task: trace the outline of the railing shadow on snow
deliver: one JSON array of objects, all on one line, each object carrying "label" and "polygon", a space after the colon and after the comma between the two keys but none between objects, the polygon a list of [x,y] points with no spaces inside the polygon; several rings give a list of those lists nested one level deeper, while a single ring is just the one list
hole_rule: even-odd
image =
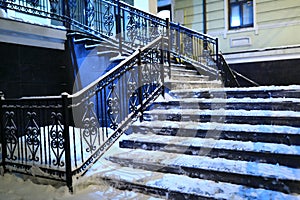
[{"label": "railing shadow on snow", "polygon": [[65,93],[60,96],[48,97],[30,97],[18,99],[0,100],[1,132],[1,165],[4,171],[10,171],[63,181],[72,191],[72,178],[83,175],[89,168],[126,130],[129,124],[135,119],[142,118],[142,114],[149,104],[164,92],[164,65],[168,64],[165,38],[159,37],[146,46],[138,50],[116,67],[82,90],[71,95]]}]

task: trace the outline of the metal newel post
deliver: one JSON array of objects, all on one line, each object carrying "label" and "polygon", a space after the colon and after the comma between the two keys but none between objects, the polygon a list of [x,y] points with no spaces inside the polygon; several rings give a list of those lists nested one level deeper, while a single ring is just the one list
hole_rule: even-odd
[{"label": "metal newel post", "polygon": [[63,6],[62,6],[63,8],[62,13],[65,18],[64,25],[67,29],[70,29],[71,28],[71,24],[69,23],[71,23],[70,14],[69,1],[67,0],[62,0]]},{"label": "metal newel post", "polygon": [[218,38],[215,39],[216,43],[215,46],[216,44],[216,62],[218,66],[219,64],[219,49]]},{"label": "metal newel post", "polygon": [[[160,62],[160,74],[162,85],[162,96],[165,97],[165,85],[164,81],[165,83],[164,78],[165,74],[164,73],[165,69],[164,71],[164,58],[165,60],[164,53],[165,53],[164,50],[165,52],[164,45],[164,37],[161,37],[161,43],[160,50],[161,48],[160,53],[161,53]],[[170,75],[170,71],[171,71],[169,68],[169,73]]]},{"label": "metal newel post", "polygon": [[180,59],[181,57],[181,38],[180,27],[180,23],[178,23],[177,28],[177,41],[178,53]]},{"label": "metal newel post", "polygon": [[3,172],[4,174],[6,170],[5,169],[5,160],[7,156],[6,139],[6,138],[3,125],[3,117],[2,106],[4,98],[3,94],[1,92],[0,97],[0,137],[2,149],[2,162],[1,164],[3,168]]},{"label": "metal newel post", "polygon": [[167,52],[168,50],[167,55],[168,63],[169,67],[171,62],[170,61],[171,54],[170,56],[171,44],[171,39],[170,35],[171,37],[170,32],[170,22],[169,18],[166,19],[167,29],[167,33],[168,43]]},{"label": "metal newel post", "polygon": [[69,108],[68,98],[69,94],[67,93],[63,93],[61,94],[62,98],[62,110],[64,118],[64,131],[63,131],[65,143],[64,145],[65,149],[65,156],[66,174],[66,182],[70,192],[73,192],[72,179],[71,159],[70,142],[70,138],[69,127],[70,125]]},{"label": "metal newel post", "polygon": [[142,72],[142,68],[141,53],[142,53],[140,48],[139,50],[138,59],[138,96],[140,108],[141,115],[140,118],[140,122],[143,121],[143,108],[144,110],[143,105],[143,89]]},{"label": "metal newel post", "polygon": [[117,37],[119,41],[119,51],[121,56],[122,54],[122,47],[123,49],[122,44],[122,28],[121,24],[122,26],[121,19],[121,7],[120,0],[117,0],[117,8],[116,23],[116,31]]}]

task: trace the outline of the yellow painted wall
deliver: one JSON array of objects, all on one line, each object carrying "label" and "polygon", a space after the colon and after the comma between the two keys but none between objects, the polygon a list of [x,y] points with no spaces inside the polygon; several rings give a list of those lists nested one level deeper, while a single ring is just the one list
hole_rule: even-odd
[{"label": "yellow painted wall", "polygon": [[[208,34],[219,38],[220,44],[220,50],[225,53],[230,52],[236,52],[255,49],[260,49],[296,45],[300,45],[300,0],[254,0],[255,6],[255,18],[256,20],[255,27],[251,28],[236,30],[228,30],[226,17],[228,12],[226,7],[227,0],[207,0],[207,20]],[[180,10],[184,10],[184,25],[203,33],[202,0],[175,0],[174,13],[176,16],[176,11]],[[239,39],[240,38],[247,38],[250,40],[250,44],[244,46],[234,47],[231,46],[231,40]]]}]

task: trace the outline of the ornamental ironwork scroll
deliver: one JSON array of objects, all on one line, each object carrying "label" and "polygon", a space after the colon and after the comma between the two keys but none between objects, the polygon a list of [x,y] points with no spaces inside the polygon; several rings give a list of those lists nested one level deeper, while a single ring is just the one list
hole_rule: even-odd
[{"label": "ornamental ironwork scroll", "polygon": [[26,0],[27,3],[34,7],[37,7],[39,4],[39,0]]},{"label": "ornamental ironwork scroll", "polygon": [[36,118],[37,116],[35,112],[27,112],[26,116],[28,120],[25,127],[26,141],[26,145],[30,152],[30,155],[28,155],[28,159],[31,161],[39,161],[40,158],[39,157],[37,154],[38,151],[40,146],[41,146],[40,135],[40,129],[36,121]]},{"label": "ornamental ironwork scroll", "polygon": [[[4,138],[6,142],[7,154],[6,159],[11,160],[16,160],[17,158],[14,154],[15,151],[17,146],[18,141],[17,134],[17,127],[14,120],[15,113],[12,111],[6,111],[4,115],[5,122],[4,125]],[[3,146],[2,148],[4,148]]]},{"label": "ornamental ironwork scroll", "polygon": [[136,68],[135,68],[130,71],[128,80],[127,81],[127,94],[129,101],[129,112],[133,112],[137,110],[138,99],[137,86],[138,83],[137,78],[137,72]]},{"label": "ornamental ironwork scroll", "polygon": [[94,26],[95,16],[95,9],[94,0],[85,0],[85,10],[86,24],[88,27],[92,27]]},{"label": "ornamental ironwork scroll", "polygon": [[64,129],[62,123],[62,115],[63,114],[59,113],[52,112],[51,114],[52,124],[50,128],[50,133],[49,131],[51,141],[50,143],[51,149],[54,154],[55,157],[52,161],[54,166],[63,167],[65,164],[64,160],[62,158],[64,154],[65,150],[65,140],[63,135]]},{"label": "ornamental ironwork scroll", "polygon": [[77,0],[68,0],[68,3],[70,11],[70,15],[71,19],[76,19],[76,14],[79,14],[77,10]]},{"label": "ornamental ironwork scroll", "polygon": [[52,13],[57,13],[59,5],[59,0],[49,0],[50,4],[50,8],[51,6],[50,11]]},{"label": "ornamental ironwork scroll", "polygon": [[108,107],[107,112],[110,122],[110,128],[114,130],[118,127],[118,123],[120,111],[120,102],[119,104],[120,99],[118,94],[117,93],[116,88],[117,88],[115,83],[113,82],[108,86],[109,92],[107,99],[107,103]]},{"label": "ornamental ironwork scroll", "polygon": [[128,22],[126,26],[126,30],[127,32],[126,34],[129,41],[129,44],[130,42],[132,47],[134,43],[137,38],[138,30],[139,26],[138,24],[138,20],[135,18],[137,17],[134,13],[130,13],[128,17]]},{"label": "ornamental ironwork scroll", "polygon": [[105,7],[105,11],[103,17],[104,26],[106,33],[108,36],[112,36],[113,35],[112,31],[114,26],[114,20],[115,22],[114,17],[115,17],[113,13],[113,8],[110,4],[106,4]]},{"label": "ornamental ironwork scroll", "polygon": [[82,119],[83,127],[82,136],[88,147],[86,148],[86,152],[91,152],[91,153],[96,150],[96,145],[97,137],[99,137],[99,128],[98,124],[97,117],[93,109],[94,108],[94,104],[93,102],[89,102],[85,107],[86,109]]}]

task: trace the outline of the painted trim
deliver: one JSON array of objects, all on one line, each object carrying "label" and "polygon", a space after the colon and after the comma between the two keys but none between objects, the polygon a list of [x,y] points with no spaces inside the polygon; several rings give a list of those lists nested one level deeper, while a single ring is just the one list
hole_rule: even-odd
[{"label": "painted trim", "polygon": [[229,64],[248,63],[259,62],[270,61],[283,60],[296,59],[300,59],[300,46],[287,46],[285,47],[281,47],[269,49],[257,50],[247,51],[243,52],[239,52],[227,54],[225,52],[224,56],[226,60]]},{"label": "painted trim", "polygon": [[66,39],[66,30],[63,30],[45,26],[32,24],[9,19],[0,18],[0,25],[1,23],[0,32],[0,42],[10,43],[31,46],[40,47],[54,49],[64,50],[66,46],[64,46]]}]

